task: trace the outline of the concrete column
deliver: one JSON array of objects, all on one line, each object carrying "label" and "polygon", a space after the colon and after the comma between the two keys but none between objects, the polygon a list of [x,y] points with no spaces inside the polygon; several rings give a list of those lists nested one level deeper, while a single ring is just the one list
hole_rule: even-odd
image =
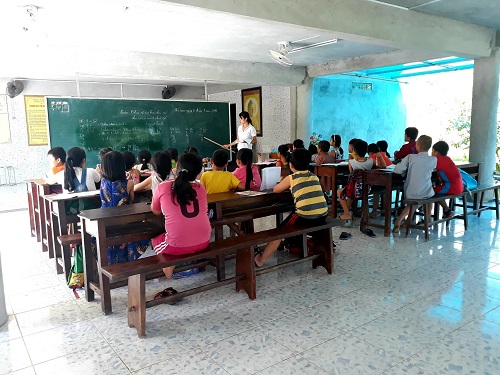
[{"label": "concrete column", "polygon": [[495,168],[495,161],[497,137],[497,120],[499,84],[500,53],[497,49],[490,57],[475,59],[474,64],[473,89],[471,119],[469,161],[473,163],[482,163],[482,172],[480,176],[480,184],[488,184],[493,182],[493,172]]},{"label": "concrete column", "polygon": [[312,96],[312,90],[313,80],[310,78],[306,78],[301,86],[297,86],[297,119],[296,138],[302,139],[308,148],[309,138],[311,134],[310,130],[312,125],[310,119],[310,115]]},{"label": "concrete column", "polygon": [[4,292],[3,275],[1,262],[1,258],[0,261],[0,326],[1,326],[7,322],[8,317],[6,309],[6,304]]}]

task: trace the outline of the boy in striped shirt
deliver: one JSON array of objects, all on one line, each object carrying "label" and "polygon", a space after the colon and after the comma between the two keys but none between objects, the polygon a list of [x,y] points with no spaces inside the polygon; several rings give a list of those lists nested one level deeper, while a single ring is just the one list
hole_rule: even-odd
[{"label": "boy in striped shirt", "polygon": [[[308,171],[309,163],[311,159],[311,155],[307,149],[296,149],[292,154],[289,163],[292,174],[284,179],[272,189],[277,193],[283,192],[289,188],[294,199],[295,209],[279,226],[299,226],[306,223],[315,225],[324,223],[328,212],[328,208],[318,177],[312,173]],[[260,268],[267,260],[278,249],[281,240],[275,240],[268,243],[263,252],[255,257],[255,263]]]}]

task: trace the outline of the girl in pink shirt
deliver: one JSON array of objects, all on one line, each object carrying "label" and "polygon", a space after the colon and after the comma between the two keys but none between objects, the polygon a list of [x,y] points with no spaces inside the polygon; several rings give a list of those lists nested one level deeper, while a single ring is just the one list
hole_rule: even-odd
[{"label": "girl in pink shirt", "polygon": [[[163,253],[174,255],[188,254],[203,250],[208,246],[211,233],[211,228],[207,212],[208,212],[207,195],[204,186],[195,180],[202,170],[202,159],[197,155],[192,153],[182,154],[178,161],[177,176],[175,180],[167,180],[158,185],[152,200],[152,211],[156,214],[165,216],[165,233],[152,239],[152,246],[157,255]],[[174,267],[163,268],[166,278],[171,279]],[[172,288],[167,288],[166,290],[157,294],[162,298],[162,294],[171,295]]]},{"label": "girl in pink shirt", "polygon": [[257,166],[252,166],[253,154],[252,149],[240,149],[237,154],[236,158],[236,162],[238,167],[232,174],[245,186],[245,190],[259,191],[261,186],[261,179]]}]

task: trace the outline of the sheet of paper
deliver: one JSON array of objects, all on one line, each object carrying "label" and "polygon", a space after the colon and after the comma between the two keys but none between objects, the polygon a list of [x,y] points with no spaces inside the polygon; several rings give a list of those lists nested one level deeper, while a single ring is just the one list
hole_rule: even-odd
[{"label": "sheet of paper", "polygon": [[266,192],[264,191],[243,191],[239,192],[236,192],[236,194],[251,196],[256,196],[266,194]]}]

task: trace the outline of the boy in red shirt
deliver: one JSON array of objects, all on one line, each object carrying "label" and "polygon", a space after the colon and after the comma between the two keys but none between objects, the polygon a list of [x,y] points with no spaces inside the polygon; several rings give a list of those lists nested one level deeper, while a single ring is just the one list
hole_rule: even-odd
[{"label": "boy in red shirt", "polygon": [[[437,163],[436,170],[439,181],[438,185],[434,186],[434,191],[436,195],[453,195],[462,193],[464,188],[462,178],[459,170],[452,160],[447,155],[449,148],[448,144],[442,140],[434,144],[432,148],[432,156],[437,157]],[[445,201],[439,203],[443,208],[443,218],[448,218],[454,214],[448,206]]]},{"label": "boy in red shirt", "polygon": [[418,152],[416,148],[416,140],[418,136],[418,129],[414,127],[409,127],[405,129],[405,135],[404,139],[407,144],[403,145],[399,151],[395,152],[394,157],[395,160],[399,160],[404,159],[407,155],[412,154],[417,154]]}]

